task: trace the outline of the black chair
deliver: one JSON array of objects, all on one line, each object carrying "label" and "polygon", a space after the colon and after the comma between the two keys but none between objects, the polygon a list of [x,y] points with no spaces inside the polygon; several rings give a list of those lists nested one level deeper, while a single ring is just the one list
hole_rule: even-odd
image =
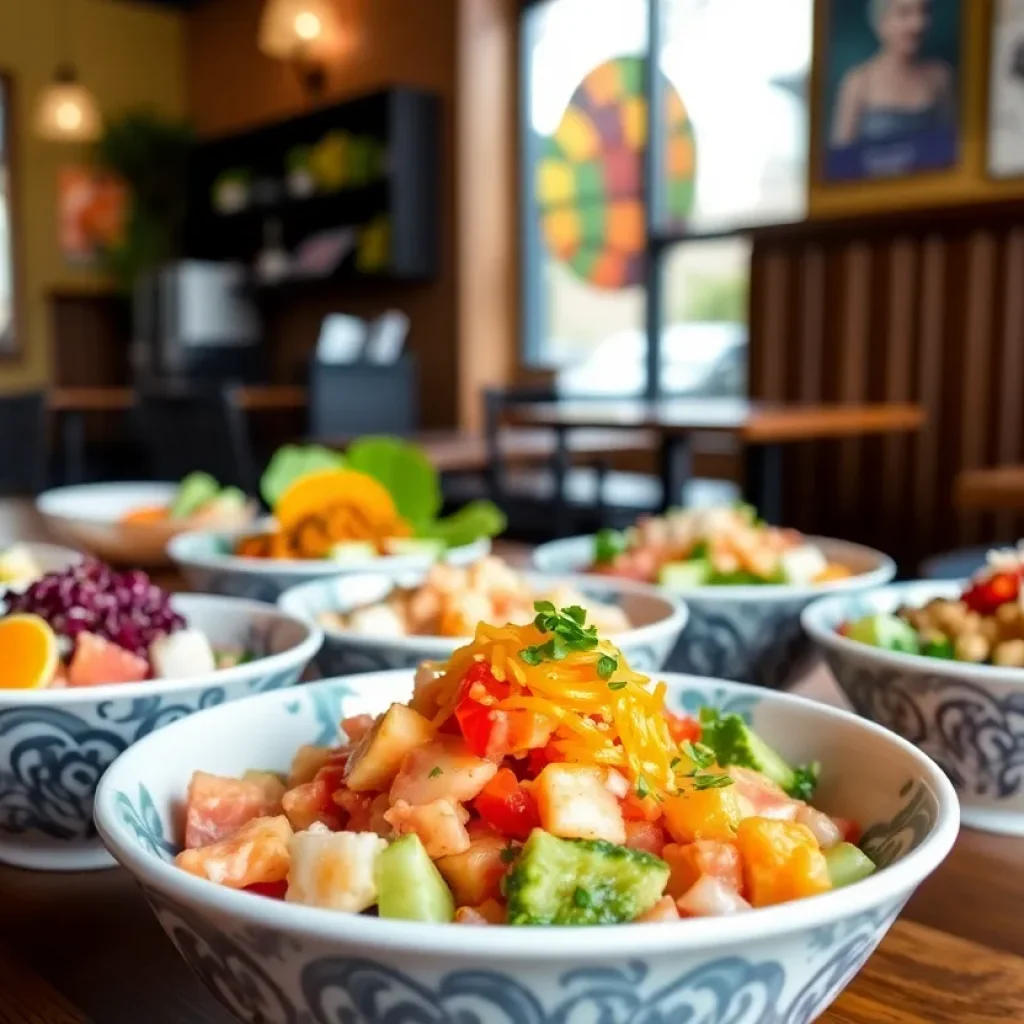
[{"label": "black chair", "polygon": [[0,396],[0,435],[6,440],[0,449],[0,495],[7,497],[35,495],[46,488],[48,451],[47,410],[46,395],[42,392],[28,392]]},{"label": "black chair", "polygon": [[239,387],[233,384],[206,385],[190,384],[150,384],[137,388],[135,415],[141,439],[147,451],[153,477],[164,480],[177,480],[194,471],[203,471],[212,475],[223,485],[237,486],[252,495],[257,486],[254,456],[249,436],[246,414],[239,401]]}]

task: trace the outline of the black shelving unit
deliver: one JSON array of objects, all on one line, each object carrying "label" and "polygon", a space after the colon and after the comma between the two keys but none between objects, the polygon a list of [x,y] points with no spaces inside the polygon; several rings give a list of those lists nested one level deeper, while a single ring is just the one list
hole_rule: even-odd
[{"label": "black shelving unit", "polygon": [[[371,271],[357,268],[355,253],[348,257],[329,279],[368,277],[423,280],[437,273],[439,217],[439,104],[435,95],[411,88],[393,87],[242,133],[203,142],[197,149],[191,174],[187,254],[200,259],[254,261],[263,244],[265,223],[278,221],[283,245],[290,251],[315,234],[334,228],[353,227],[360,233],[373,225],[387,224],[386,258]],[[371,143],[374,155],[372,172],[330,191],[320,190],[304,197],[287,194],[288,156],[296,147],[314,146],[332,131]],[[218,181],[235,172],[246,172],[248,199],[242,207],[228,211],[216,208],[213,197]]]}]

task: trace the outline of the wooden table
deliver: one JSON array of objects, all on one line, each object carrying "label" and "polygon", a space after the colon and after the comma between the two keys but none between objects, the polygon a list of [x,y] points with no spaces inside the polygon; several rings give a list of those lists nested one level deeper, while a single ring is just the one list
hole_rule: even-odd
[{"label": "wooden table", "polygon": [[957,476],[955,484],[955,500],[960,508],[990,511],[1024,511],[1024,466],[1003,466],[994,468],[965,470]]},{"label": "wooden table", "polygon": [[[678,504],[685,484],[690,476],[691,438],[694,433],[721,432],[732,434],[745,446],[747,497],[770,522],[781,520],[781,446],[801,442],[921,430],[926,418],[921,407],[904,404],[859,405],[771,405],[739,399],[675,399],[650,402],[642,400],[565,400],[557,402],[523,404],[510,408],[506,421],[522,426],[547,427],[558,432],[560,451],[565,452],[567,432],[580,429],[650,430],[659,436],[663,507]],[[564,476],[557,481],[562,494]]]},{"label": "wooden table", "polygon": [[[177,955],[128,875],[120,870],[94,873],[41,874],[0,866],[0,1024],[229,1024],[230,1020]],[[946,862],[920,889],[867,965],[821,1020],[822,1024],[992,1024],[1024,1020],[1024,840],[964,830]],[[0,543],[15,537],[42,539],[44,534],[30,502],[0,501]],[[830,702],[842,701],[829,673],[818,667],[796,687],[802,694]],[[522,563],[529,551],[522,546],[504,546],[500,553]]]},{"label": "wooden table", "polygon": [[[85,416],[91,413],[111,412],[124,414],[133,408],[136,400],[134,389],[127,387],[52,388],[47,395],[47,408],[58,418],[67,482],[76,482],[82,479],[84,462],[85,436]],[[305,408],[307,401],[307,388],[291,385],[240,385],[237,390],[238,405],[247,412],[288,411]]]}]

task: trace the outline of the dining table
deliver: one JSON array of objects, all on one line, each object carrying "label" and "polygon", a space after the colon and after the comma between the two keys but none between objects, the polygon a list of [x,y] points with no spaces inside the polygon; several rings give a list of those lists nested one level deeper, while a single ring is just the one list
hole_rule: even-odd
[{"label": "dining table", "polygon": [[[120,868],[91,872],[43,873],[0,865],[0,1024],[230,1024],[231,1019],[182,960],[161,929],[131,877]],[[1024,1020],[1024,839],[963,829],[949,857],[921,886],[862,970],[819,1020],[824,1024],[992,1024]],[[48,539],[30,501],[0,500],[0,547],[16,540]],[[835,705],[844,701],[828,671],[820,664],[810,667],[793,688],[803,696]],[[498,551],[512,562],[523,564],[529,560],[529,547],[498,543]],[[160,581],[168,586],[181,585],[170,575]]]},{"label": "dining table", "polygon": [[647,431],[657,436],[663,510],[682,503],[683,489],[691,477],[693,435],[701,434],[730,434],[741,444],[745,463],[744,496],[770,522],[782,521],[782,457],[785,446],[807,442],[915,432],[922,429],[927,419],[921,406],[904,403],[849,404],[794,404],[768,403],[739,398],[708,398],[624,399],[608,400],[566,397],[555,401],[514,403],[503,412],[504,422],[521,427],[546,428],[555,431],[557,442],[554,460],[555,492],[561,506],[559,520],[565,521],[565,478],[570,464],[568,434],[581,430]]}]

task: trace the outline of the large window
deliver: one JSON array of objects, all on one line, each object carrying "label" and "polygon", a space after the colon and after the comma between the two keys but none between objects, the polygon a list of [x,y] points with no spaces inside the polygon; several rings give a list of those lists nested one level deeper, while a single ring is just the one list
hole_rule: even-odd
[{"label": "large window", "polygon": [[[557,368],[563,390],[591,394],[737,394],[745,392],[749,244],[743,230],[759,224],[799,219],[805,213],[808,145],[806,89],[812,38],[812,0],[541,0],[524,11],[523,190],[525,356],[528,363]],[[656,79],[647,60],[651,51],[658,54]],[[659,339],[651,353],[648,338]]]}]

